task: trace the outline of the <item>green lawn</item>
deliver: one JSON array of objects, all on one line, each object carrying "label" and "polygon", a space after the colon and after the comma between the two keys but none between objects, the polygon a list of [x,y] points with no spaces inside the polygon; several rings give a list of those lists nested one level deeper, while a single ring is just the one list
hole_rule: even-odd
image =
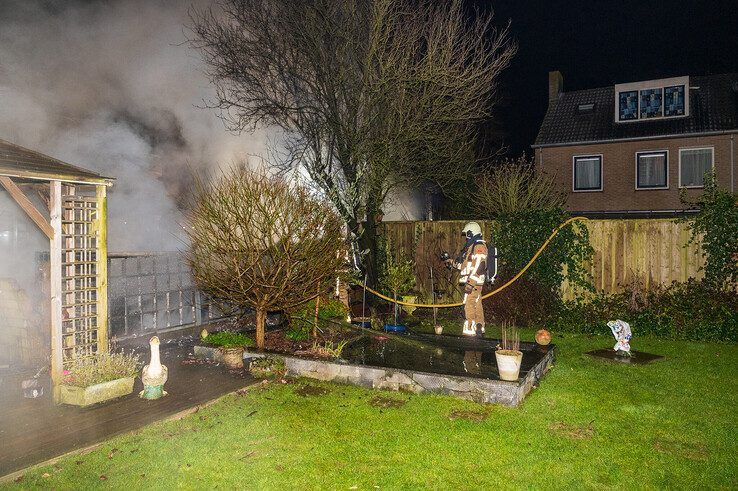
[{"label": "green lawn", "polygon": [[621,366],[589,359],[582,352],[614,344],[610,337],[556,336],[558,362],[519,409],[480,405],[443,396],[382,392],[302,380],[290,384],[272,383],[230,396],[179,421],[155,424],[137,433],[115,438],[88,454],[67,457],[54,466],[28,471],[16,486],[62,489],[113,488],[329,488],[333,489],[418,488],[462,489],[501,486],[508,488],[736,488],[738,384],[735,371],[738,366],[738,346],[635,339],[636,348],[665,355],[667,359],[647,366]]}]

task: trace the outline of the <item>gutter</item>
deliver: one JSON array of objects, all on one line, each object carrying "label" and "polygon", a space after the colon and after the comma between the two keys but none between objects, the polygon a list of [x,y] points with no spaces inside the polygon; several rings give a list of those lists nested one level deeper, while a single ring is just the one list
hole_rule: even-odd
[{"label": "gutter", "polygon": [[593,211],[570,211],[571,216],[584,216],[588,218],[627,218],[631,219],[646,218],[659,218],[680,217],[695,214],[700,211],[696,209],[685,209],[677,210],[615,210],[611,211],[607,210]]},{"label": "gutter", "polygon": [[731,130],[708,132],[689,133],[679,134],[659,135],[643,137],[634,137],[614,139],[566,142],[550,144],[534,144],[530,147],[534,149],[539,148],[556,147],[582,145],[601,144],[634,141],[640,141],[664,139],[684,138],[705,136],[728,135],[726,134],[734,135],[738,133],[738,129],[731,129]]}]

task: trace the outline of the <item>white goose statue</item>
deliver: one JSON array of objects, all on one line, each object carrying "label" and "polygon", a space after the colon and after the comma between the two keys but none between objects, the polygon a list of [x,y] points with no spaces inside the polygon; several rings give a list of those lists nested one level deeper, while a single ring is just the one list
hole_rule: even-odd
[{"label": "white goose statue", "polygon": [[163,389],[163,384],[167,381],[168,375],[168,371],[167,367],[161,364],[159,351],[160,343],[158,336],[155,336],[150,339],[150,346],[151,354],[150,363],[143,368],[141,378],[145,389],[139,394],[141,398],[152,400],[158,399],[168,394]]}]

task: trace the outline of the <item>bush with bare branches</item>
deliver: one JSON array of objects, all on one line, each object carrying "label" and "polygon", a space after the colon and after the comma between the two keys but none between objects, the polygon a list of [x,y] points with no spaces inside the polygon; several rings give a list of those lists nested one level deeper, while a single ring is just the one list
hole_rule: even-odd
[{"label": "bush with bare branches", "polygon": [[292,308],[310,300],[327,289],[343,266],[345,251],[341,220],[329,204],[316,198],[301,186],[291,185],[283,179],[238,167],[213,180],[210,185],[200,184],[187,229],[191,243],[188,258],[197,286],[214,299],[240,313],[253,309],[256,313],[256,343],[259,350],[264,347],[265,321],[267,312]]},{"label": "bush with bare branches", "polygon": [[496,166],[493,171],[482,179],[477,195],[477,205],[481,213],[485,216],[493,216],[531,210],[547,210],[563,208],[566,201],[565,194],[557,191],[552,176],[535,171],[533,162],[523,156],[516,159],[508,159]]}]

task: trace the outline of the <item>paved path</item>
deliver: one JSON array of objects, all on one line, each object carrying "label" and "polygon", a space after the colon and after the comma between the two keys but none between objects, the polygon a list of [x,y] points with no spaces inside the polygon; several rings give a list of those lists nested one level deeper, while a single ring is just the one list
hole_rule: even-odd
[{"label": "paved path", "polygon": [[[47,389],[43,399],[23,399],[20,395],[20,381],[10,387],[18,387],[18,394],[7,390],[0,397],[0,476],[47,460],[79,448],[83,448],[108,439],[112,436],[134,430],[187,409],[207,402],[253,383],[254,379],[246,372],[236,373],[227,371],[223,366],[181,363],[192,349],[187,345],[162,346],[162,363],[169,368],[169,380],[165,387],[169,395],[156,401],[142,400],[137,396],[143,385],[138,378],[132,395],[84,409],[74,407],[53,405]],[[148,355],[141,358],[148,360]]]}]

